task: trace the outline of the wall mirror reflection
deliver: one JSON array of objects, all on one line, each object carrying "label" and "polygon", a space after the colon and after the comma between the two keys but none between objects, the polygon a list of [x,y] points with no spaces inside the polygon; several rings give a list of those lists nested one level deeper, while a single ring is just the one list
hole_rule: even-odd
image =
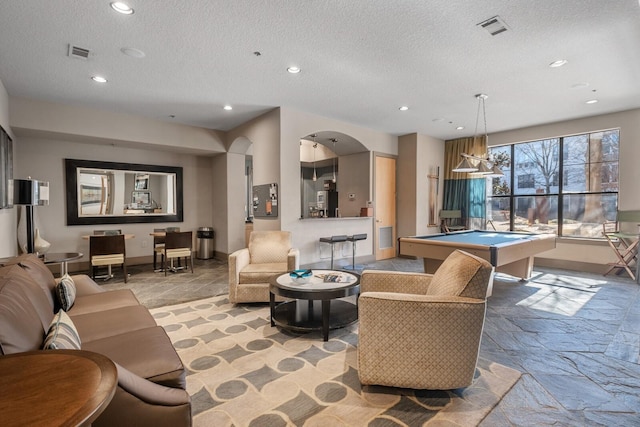
[{"label": "wall mirror reflection", "polygon": [[182,203],[182,168],[176,167],[94,161],[70,159],[65,159],[67,206],[67,225],[117,223],[156,222],[173,222],[182,221],[183,216]]}]

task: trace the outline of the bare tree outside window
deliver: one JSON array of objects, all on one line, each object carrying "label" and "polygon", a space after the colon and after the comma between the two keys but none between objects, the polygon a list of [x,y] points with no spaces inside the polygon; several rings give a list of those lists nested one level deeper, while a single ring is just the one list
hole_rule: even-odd
[{"label": "bare tree outside window", "polygon": [[[609,130],[489,148],[489,155],[506,175],[487,179],[487,214],[492,228],[536,232],[556,232],[561,235],[595,238],[601,238],[601,223],[616,218],[618,193],[619,129]],[[509,188],[513,181],[515,188]]]},{"label": "bare tree outside window", "polygon": [[[558,152],[559,148],[559,139],[550,139],[540,141],[518,144],[515,147],[514,164],[522,163],[526,165],[521,175],[533,175],[535,183],[533,187],[525,187],[523,188],[543,189],[542,193],[546,194],[557,192],[557,188],[552,188],[554,174],[559,173],[560,160]],[[518,194],[530,194],[536,191],[525,191]]]}]

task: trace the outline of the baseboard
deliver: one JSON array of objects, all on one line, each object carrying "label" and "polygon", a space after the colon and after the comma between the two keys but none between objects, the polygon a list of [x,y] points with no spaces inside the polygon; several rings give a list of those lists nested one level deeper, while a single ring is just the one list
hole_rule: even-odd
[{"label": "baseboard", "polygon": [[599,274],[604,274],[609,267],[606,265],[591,263],[576,261],[552,259],[550,258],[538,258],[536,257],[534,261],[534,267],[544,267],[588,273]]}]

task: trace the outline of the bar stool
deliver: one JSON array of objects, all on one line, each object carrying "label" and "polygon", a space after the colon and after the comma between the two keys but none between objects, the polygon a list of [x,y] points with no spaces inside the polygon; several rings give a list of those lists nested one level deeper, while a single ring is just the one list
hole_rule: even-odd
[{"label": "bar stool", "polygon": [[336,243],[344,242],[348,240],[346,235],[333,235],[335,236],[327,237],[322,237],[318,240],[323,243],[327,243],[331,245],[331,267],[329,268],[333,269],[334,255],[334,248]]},{"label": "bar stool", "polygon": [[352,243],[352,262],[351,269],[354,270],[356,269],[355,259],[356,251],[356,242],[360,240],[367,240],[367,236],[366,232],[361,234],[356,234],[347,237],[347,241],[353,242]]}]

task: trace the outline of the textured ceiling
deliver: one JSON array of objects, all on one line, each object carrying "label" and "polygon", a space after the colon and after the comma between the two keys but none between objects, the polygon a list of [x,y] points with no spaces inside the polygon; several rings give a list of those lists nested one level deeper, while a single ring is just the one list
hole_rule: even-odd
[{"label": "textured ceiling", "polygon": [[[640,107],[640,6],[637,0],[541,0],[535,1],[473,0],[199,0],[129,1],[136,14],[126,16],[113,12],[107,0],[28,0],[0,2],[0,77],[10,95],[110,110],[226,131],[270,109],[279,106],[313,113],[397,135],[415,132],[445,139],[474,134],[476,115],[476,93],[489,94],[486,104],[488,131],[492,132]],[[494,37],[476,24],[499,14],[510,29]],[[90,49],[93,54],[85,61],[67,57],[69,43]],[[122,54],[121,48],[136,48],[147,54],[142,60]],[[100,86],[89,79],[94,73],[106,76],[108,83]],[[569,63],[562,68],[549,68],[548,63],[563,58]],[[289,65],[299,66],[303,72],[293,75],[285,70]],[[225,103],[233,106],[232,112],[221,109]],[[600,101],[596,104],[584,104],[593,97]],[[409,111],[398,111],[400,105],[409,105]],[[578,83],[589,83],[587,87],[571,88]]]}]

